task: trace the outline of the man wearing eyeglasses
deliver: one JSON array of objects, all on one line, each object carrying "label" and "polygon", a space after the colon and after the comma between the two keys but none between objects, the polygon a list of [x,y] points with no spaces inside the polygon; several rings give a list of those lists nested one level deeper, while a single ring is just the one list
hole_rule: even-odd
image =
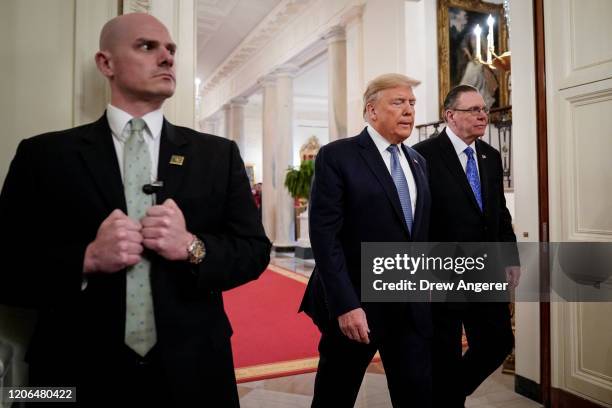
[{"label": "man wearing eyeglasses", "polygon": [[[516,242],[510,214],[506,206],[503,185],[503,173],[500,153],[490,145],[480,139],[485,133],[488,123],[488,109],[477,89],[468,85],[459,85],[450,91],[444,102],[444,116],[447,126],[439,135],[413,146],[427,161],[432,199],[429,239],[433,242]],[[487,303],[448,303],[433,303],[434,338],[433,351],[433,384],[434,406],[447,408],[464,407],[465,400],[490,374],[496,370],[513,348],[514,340],[507,302]],[[512,288],[518,284],[520,272],[518,256],[514,250],[504,261],[506,278]],[[465,330],[469,345],[468,349],[462,356],[462,326]]]}]

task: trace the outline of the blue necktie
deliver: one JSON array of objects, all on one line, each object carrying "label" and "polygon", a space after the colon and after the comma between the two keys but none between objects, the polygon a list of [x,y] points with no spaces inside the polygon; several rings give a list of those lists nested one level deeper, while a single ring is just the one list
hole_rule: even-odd
[{"label": "blue necktie", "polygon": [[391,174],[398,193],[405,221],[409,231],[411,232],[413,221],[411,199],[407,181],[399,161],[398,146],[396,145],[390,145],[387,149],[391,154]]},{"label": "blue necktie", "polygon": [[468,146],[464,151],[468,159],[466,167],[466,173],[468,181],[473,192],[476,200],[481,211],[483,207],[482,202],[481,189],[478,171],[474,157],[474,150]]}]

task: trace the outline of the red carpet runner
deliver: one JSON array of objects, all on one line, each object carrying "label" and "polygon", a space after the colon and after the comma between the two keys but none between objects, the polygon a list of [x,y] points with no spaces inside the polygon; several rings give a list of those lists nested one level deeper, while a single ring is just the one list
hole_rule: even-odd
[{"label": "red carpet runner", "polygon": [[317,347],[320,334],[317,328],[307,316],[302,313],[297,313],[307,282],[307,278],[294,272],[270,265],[258,280],[224,293],[225,308],[234,329],[232,343],[237,382],[245,382],[315,371],[318,363],[318,354]]}]

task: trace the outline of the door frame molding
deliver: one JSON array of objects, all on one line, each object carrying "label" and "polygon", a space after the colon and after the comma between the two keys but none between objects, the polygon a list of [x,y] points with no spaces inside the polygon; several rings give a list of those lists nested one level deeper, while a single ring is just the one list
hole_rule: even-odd
[{"label": "door frame molding", "polygon": [[[544,0],[533,0],[534,18],[535,79],[536,91],[537,145],[538,187],[539,235],[539,241],[543,243],[549,243],[549,206],[548,165],[547,122],[546,77],[545,48],[544,5]],[[546,407],[551,407],[551,339],[550,306],[549,299],[544,299],[540,303],[539,309],[540,313],[540,393],[541,403]],[[540,250],[540,293],[550,293],[550,274],[548,254]]]}]

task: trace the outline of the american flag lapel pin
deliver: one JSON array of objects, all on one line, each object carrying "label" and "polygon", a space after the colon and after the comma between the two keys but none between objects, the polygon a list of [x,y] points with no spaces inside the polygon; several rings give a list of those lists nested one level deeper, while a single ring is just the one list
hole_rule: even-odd
[{"label": "american flag lapel pin", "polygon": [[180,166],[182,166],[184,162],[184,156],[178,155],[172,155],[170,159],[170,164]]}]

